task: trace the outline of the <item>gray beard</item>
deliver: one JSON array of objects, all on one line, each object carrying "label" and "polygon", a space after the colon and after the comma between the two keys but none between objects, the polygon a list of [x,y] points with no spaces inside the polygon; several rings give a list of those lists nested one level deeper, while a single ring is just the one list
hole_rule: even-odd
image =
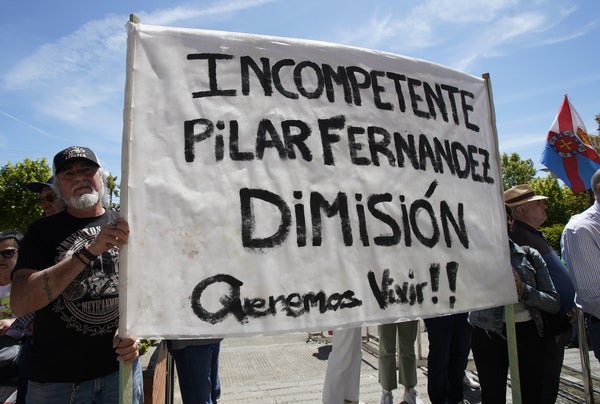
[{"label": "gray beard", "polygon": [[84,209],[92,207],[96,205],[100,200],[100,193],[94,190],[90,193],[83,194],[78,197],[76,196],[71,197],[68,202],[68,205],[76,209]]}]

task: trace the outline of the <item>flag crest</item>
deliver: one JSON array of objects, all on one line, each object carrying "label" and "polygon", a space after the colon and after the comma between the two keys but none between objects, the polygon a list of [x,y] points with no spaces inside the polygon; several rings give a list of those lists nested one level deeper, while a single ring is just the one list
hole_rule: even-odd
[{"label": "flag crest", "polygon": [[565,94],[563,102],[553,123],[548,133],[546,145],[541,157],[541,163],[545,166],[566,184],[575,194],[590,188],[590,181],[592,176],[600,167],[600,158],[592,146],[584,125],[580,117]]}]

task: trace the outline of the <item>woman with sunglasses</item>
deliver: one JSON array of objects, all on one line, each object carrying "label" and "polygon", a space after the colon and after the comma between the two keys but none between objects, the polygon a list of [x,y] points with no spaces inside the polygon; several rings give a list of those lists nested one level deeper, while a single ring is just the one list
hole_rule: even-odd
[{"label": "woman with sunglasses", "polygon": [[18,250],[22,235],[18,231],[9,230],[0,232],[0,382],[9,379],[17,375],[17,361],[20,347],[19,340],[15,338],[8,332],[15,319],[10,306],[11,277],[11,273],[16,264],[18,254]]}]

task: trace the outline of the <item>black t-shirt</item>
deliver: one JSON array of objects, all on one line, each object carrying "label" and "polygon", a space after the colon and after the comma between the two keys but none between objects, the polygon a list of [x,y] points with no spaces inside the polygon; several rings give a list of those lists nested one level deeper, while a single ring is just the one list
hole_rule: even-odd
[{"label": "black t-shirt", "polygon": [[[118,248],[104,253],[80,273],[76,279],[52,302],[36,312],[33,330],[31,353],[28,364],[30,379],[37,382],[81,382],[110,374],[119,368],[112,342],[119,321],[118,290]],[[115,211],[107,211],[99,217],[85,218],[76,218],[64,211],[55,215],[43,218],[33,223],[25,234],[14,271],[24,268],[39,270],[47,268],[63,260],[93,240],[104,224],[111,222],[119,216]]]}]

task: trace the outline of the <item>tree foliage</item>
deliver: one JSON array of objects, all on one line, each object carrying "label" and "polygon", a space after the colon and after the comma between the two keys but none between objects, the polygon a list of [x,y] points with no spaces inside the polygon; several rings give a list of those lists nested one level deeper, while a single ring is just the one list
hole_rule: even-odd
[{"label": "tree foliage", "polygon": [[118,177],[113,175],[109,173],[107,179],[107,184],[109,199],[109,206],[108,204],[109,209],[113,209],[118,210],[119,208],[119,203],[114,199],[120,197],[120,187],[117,183]]},{"label": "tree foliage", "polygon": [[565,185],[560,185],[558,179],[550,175],[543,178],[537,178],[530,183],[532,187],[537,194],[544,195],[549,198],[546,202],[547,207],[546,211],[548,218],[544,226],[550,226],[556,224],[560,224],[565,225],[572,215],[579,213],[588,208],[593,202],[588,192],[582,192],[574,195],[571,190]]},{"label": "tree foliage", "polygon": [[25,185],[29,182],[46,182],[51,175],[51,170],[45,158],[37,160],[32,160],[27,158],[22,161],[14,164],[8,163],[0,169],[0,230],[14,229],[24,232],[31,222],[43,216],[43,212],[39,203],[39,194],[28,191]]},{"label": "tree foliage", "polygon": [[526,183],[530,184],[536,194],[547,196],[546,205],[547,219],[541,229],[548,241],[556,251],[560,253],[560,237],[564,227],[572,215],[579,213],[586,209],[593,203],[593,199],[587,191],[575,194],[565,185],[561,185],[558,179],[549,174],[544,177],[535,178],[536,171],[530,159],[523,161],[516,152],[510,155],[502,154],[501,165],[503,184],[505,190],[513,186]]},{"label": "tree foliage", "polygon": [[501,154],[501,164],[502,180],[504,191],[516,185],[528,183],[535,177],[536,171],[532,159],[522,160],[518,153],[512,153],[510,156],[505,153]]},{"label": "tree foliage", "polygon": [[[0,230],[15,229],[25,233],[30,223],[43,216],[43,212],[40,206],[39,199],[40,195],[27,190],[26,184],[30,182],[46,182],[51,175],[51,169],[45,158],[34,160],[26,158],[22,161],[14,164],[8,163],[0,169]],[[119,209],[118,198],[120,194],[117,177],[109,174],[107,183],[109,196],[109,209]]]},{"label": "tree foliage", "polygon": [[558,180],[550,174],[545,177],[534,179],[530,184],[537,194],[546,196],[549,198],[545,201],[547,206],[546,212],[547,218],[541,229],[551,246],[560,254],[560,238],[564,227],[572,215],[579,213],[588,208],[594,202],[590,198],[590,194],[586,192],[575,194],[565,185],[560,185]]}]

